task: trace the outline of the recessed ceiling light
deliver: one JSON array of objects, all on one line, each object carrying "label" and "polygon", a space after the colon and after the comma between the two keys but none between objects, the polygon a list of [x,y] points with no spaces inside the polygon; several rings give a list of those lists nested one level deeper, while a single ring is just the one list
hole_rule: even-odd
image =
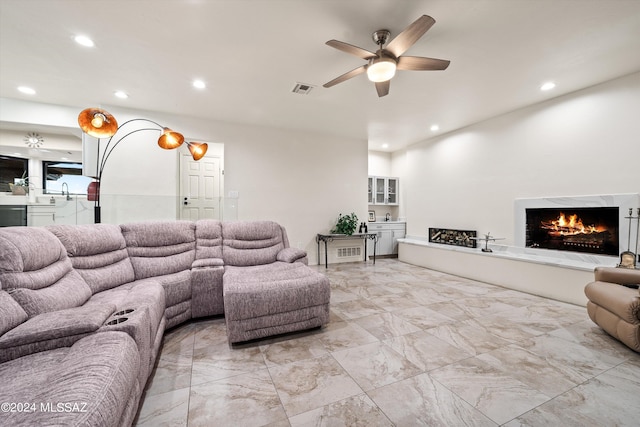
[{"label": "recessed ceiling light", "polygon": [[74,39],[76,43],[86,47],[94,47],[94,42],[89,37],[82,35],[76,35]]},{"label": "recessed ceiling light", "polygon": [[206,88],[206,85],[204,81],[200,80],[194,80],[193,82],[193,86],[198,89],[202,89]]},{"label": "recessed ceiling light", "polygon": [[546,82],[540,86],[540,90],[543,91],[547,91],[552,89],[556,86],[554,82]]},{"label": "recessed ceiling light", "polygon": [[37,92],[32,88],[24,86],[20,86],[16,89],[22,93],[30,95],[33,95]]},{"label": "recessed ceiling light", "polygon": [[436,124],[435,124],[431,126],[430,129],[432,131],[437,131],[439,130],[439,126]]},{"label": "recessed ceiling light", "polygon": [[382,143],[382,148],[389,148],[389,144],[388,143],[384,143],[383,145]]},{"label": "recessed ceiling light", "polygon": [[117,91],[115,91],[114,94],[115,96],[122,99],[126,99],[129,97],[127,93],[123,91],[119,90]]}]

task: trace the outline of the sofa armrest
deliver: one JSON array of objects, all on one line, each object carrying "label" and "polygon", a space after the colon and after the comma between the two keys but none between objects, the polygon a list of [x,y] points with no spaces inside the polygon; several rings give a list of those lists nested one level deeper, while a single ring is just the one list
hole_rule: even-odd
[{"label": "sofa armrest", "polygon": [[33,317],[9,331],[0,337],[0,363],[9,360],[29,354],[61,347],[68,347],[81,338],[98,330],[104,323],[116,310],[116,306],[112,304],[96,304],[87,306],[77,307],[58,311],[43,313]]},{"label": "sofa armrest", "polygon": [[290,263],[306,258],[307,254],[306,251],[297,248],[289,247],[282,250],[278,252],[276,259],[278,261]]},{"label": "sofa armrest", "polygon": [[638,290],[625,287],[618,284],[606,282],[597,281],[588,284],[585,288],[585,294],[592,303],[601,307],[614,314],[625,321],[631,324],[640,324],[640,295]]},{"label": "sofa armrest", "polygon": [[192,264],[192,269],[204,268],[213,267],[221,267],[225,264],[221,258],[204,258],[202,259],[196,259]]},{"label": "sofa armrest", "polygon": [[612,267],[596,267],[594,271],[595,281],[614,283],[626,285],[640,284],[640,269],[635,269]]}]

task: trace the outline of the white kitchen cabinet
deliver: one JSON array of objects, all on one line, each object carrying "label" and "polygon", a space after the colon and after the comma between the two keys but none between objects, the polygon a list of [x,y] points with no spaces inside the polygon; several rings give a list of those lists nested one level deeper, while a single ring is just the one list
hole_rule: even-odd
[{"label": "white kitchen cabinet", "polygon": [[[376,249],[376,255],[393,255],[398,253],[398,239],[405,237],[406,231],[406,222],[401,222],[392,221],[388,222],[372,222],[368,223],[368,231],[378,233],[378,239]],[[369,255],[373,255],[373,241],[368,241],[368,245],[367,250]]]},{"label": "white kitchen cabinet", "polygon": [[384,177],[370,176],[368,179],[368,203],[371,205],[399,205],[399,179],[391,177]]},{"label": "white kitchen cabinet", "polygon": [[28,226],[41,226],[54,225],[55,223],[56,210],[55,205],[29,205],[27,208],[27,222]]}]

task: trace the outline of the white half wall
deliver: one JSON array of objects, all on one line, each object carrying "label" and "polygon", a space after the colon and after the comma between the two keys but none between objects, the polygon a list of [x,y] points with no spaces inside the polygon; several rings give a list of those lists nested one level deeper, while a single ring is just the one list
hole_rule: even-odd
[{"label": "white half wall", "polygon": [[399,243],[399,259],[403,262],[459,276],[569,303],[585,306],[587,299],[584,293],[584,288],[586,284],[594,280],[593,273],[589,271],[543,264],[492,256],[487,254],[450,250],[446,248],[437,248],[430,246]]}]

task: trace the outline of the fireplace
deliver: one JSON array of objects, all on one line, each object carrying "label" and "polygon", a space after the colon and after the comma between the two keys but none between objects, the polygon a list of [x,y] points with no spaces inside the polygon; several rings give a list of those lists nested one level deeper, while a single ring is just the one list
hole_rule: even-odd
[{"label": "fireplace", "polygon": [[568,207],[564,208],[526,208],[525,246],[528,247],[568,251],[617,256],[619,249],[619,207]]},{"label": "fireplace", "polygon": [[640,193],[617,194],[516,199],[514,203],[514,246],[556,258],[578,260],[592,264],[612,265],[612,257],[618,257],[621,252],[629,250],[638,252],[633,238],[629,241],[631,234],[635,237],[635,225],[632,230],[627,216],[630,209],[636,210],[640,205]]}]

